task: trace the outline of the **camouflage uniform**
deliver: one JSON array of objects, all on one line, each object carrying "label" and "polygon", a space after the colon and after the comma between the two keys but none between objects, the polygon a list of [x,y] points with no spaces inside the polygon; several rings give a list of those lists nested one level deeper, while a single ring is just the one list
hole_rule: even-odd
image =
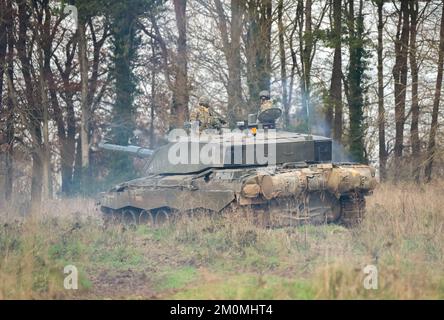
[{"label": "camouflage uniform", "polygon": [[260,94],[261,101],[259,114],[260,113],[273,107],[273,104],[271,100],[270,99],[270,95],[268,91],[261,91]]},{"label": "camouflage uniform", "polygon": [[260,112],[262,112],[269,109],[273,107],[273,104],[271,100],[264,100],[266,101],[261,101]]},{"label": "camouflage uniform", "polygon": [[201,130],[204,130],[212,127],[213,120],[213,116],[212,116],[210,111],[209,108],[208,108],[204,106],[200,105],[195,108],[195,110],[191,113],[190,117],[190,121],[199,121],[199,126]]},{"label": "camouflage uniform", "polygon": [[201,97],[199,100],[199,105],[191,112],[190,119],[191,122],[198,121],[199,123],[199,128],[202,130],[216,128],[217,126],[217,120],[216,118],[210,110],[209,103],[209,99],[206,97]]}]

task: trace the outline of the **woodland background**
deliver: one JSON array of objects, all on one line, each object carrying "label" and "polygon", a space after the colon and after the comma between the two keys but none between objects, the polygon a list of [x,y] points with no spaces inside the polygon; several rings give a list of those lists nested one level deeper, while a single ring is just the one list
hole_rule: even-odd
[{"label": "woodland background", "polygon": [[[96,144],[105,137],[118,144],[127,144],[137,129],[143,145],[152,148],[160,145],[169,129],[182,126],[200,95],[209,95],[214,106],[232,125],[257,109],[259,90],[270,89],[275,104],[284,110],[280,126],[289,130],[316,133],[332,137],[338,149],[347,155],[346,159],[372,164],[378,168],[380,180],[411,181],[421,185],[443,176],[443,110],[441,102],[444,50],[444,1],[280,0],[132,0],[122,1],[100,0],[55,1],[51,0],[0,0],[0,199],[38,205],[43,200],[56,197],[94,194],[112,184],[137,175],[137,165],[131,158],[99,151]],[[78,11],[78,22],[63,12],[64,5],[75,5]]]}]

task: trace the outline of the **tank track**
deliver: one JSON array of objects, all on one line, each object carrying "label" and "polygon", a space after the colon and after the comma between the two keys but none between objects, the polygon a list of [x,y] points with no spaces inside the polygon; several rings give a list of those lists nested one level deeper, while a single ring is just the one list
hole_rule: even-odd
[{"label": "tank track", "polygon": [[[306,207],[304,203],[296,201],[299,206],[304,204],[302,209],[293,207],[286,210],[279,202],[273,211],[270,205],[246,206],[245,207],[234,204],[223,210],[227,214],[232,214],[238,212],[242,212],[247,215],[256,212],[252,215],[255,219],[257,224],[266,227],[272,227],[295,226],[304,223],[316,224],[333,223],[339,224],[348,227],[355,227],[361,223],[364,217],[366,204],[364,196],[358,193],[341,197],[339,200],[334,201],[330,199],[326,206],[323,207],[313,202],[313,207]],[[178,215],[184,214],[192,218],[199,213],[199,209],[186,212],[182,212],[165,208],[151,211],[151,212],[134,208],[128,208],[119,210],[105,210],[103,214],[105,224],[112,223],[137,225],[140,224],[147,224],[153,227],[164,225],[166,223],[174,223]],[[327,210],[329,202],[332,208]]]},{"label": "tank track", "polygon": [[362,195],[358,194],[353,194],[355,195],[345,196],[340,199],[341,205],[341,214],[340,218],[339,223],[347,227],[353,227],[359,225],[362,221],[365,215],[365,205],[366,207],[365,199]]}]

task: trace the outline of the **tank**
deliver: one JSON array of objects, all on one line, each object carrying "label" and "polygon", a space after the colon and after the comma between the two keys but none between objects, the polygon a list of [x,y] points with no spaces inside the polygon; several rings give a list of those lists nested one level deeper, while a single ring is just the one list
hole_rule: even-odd
[{"label": "tank", "polygon": [[155,225],[178,216],[202,212],[206,214],[231,214],[244,211],[265,226],[280,225],[298,225],[302,223],[336,223],[350,227],[361,223],[365,213],[365,197],[371,194],[377,184],[374,168],[364,164],[348,162],[332,162],[332,139],[320,136],[276,130],[274,122],[281,114],[276,110],[267,110],[265,115],[250,116],[248,121],[238,123],[238,130],[209,132],[202,134],[179,134],[170,139],[169,143],[155,150],[133,146],[119,146],[105,143],[98,146],[104,149],[119,152],[125,152],[146,159],[145,173],[143,177],[122,183],[100,195],[99,206],[106,217],[120,218],[138,223],[149,223]]}]

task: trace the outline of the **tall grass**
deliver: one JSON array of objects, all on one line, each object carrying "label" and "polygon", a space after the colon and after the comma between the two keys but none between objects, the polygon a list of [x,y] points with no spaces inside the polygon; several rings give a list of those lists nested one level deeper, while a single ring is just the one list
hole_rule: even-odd
[{"label": "tall grass", "polygon": [[[309,226],[274,229],[260,228],[238,211],[229,215],[211,217],[207,215],[179,219],[175,225],[167,225],[157,229],[141,226],[135,228],[119,225],[106,226],[102,221],[92,202],[86,199],[56,201],[45,203],[42,212],[23,217],[11,208],[2,213],[0,228],[0,299],[40,299],[132,297],[145,298],[154,294],[157,298],[310,299],[401,299],[444,298],[444,183],[437,183],[429,185],[382,184],[368,200],[366,220],[359,226],[350,230],[337,225]],[[80,289],[74,292],[63,289],[63,266],[73,264],[80,268]],[[363,268],[370,264],[378,268],[378,290],[367,290],[363,284],[365,276]]]}]

